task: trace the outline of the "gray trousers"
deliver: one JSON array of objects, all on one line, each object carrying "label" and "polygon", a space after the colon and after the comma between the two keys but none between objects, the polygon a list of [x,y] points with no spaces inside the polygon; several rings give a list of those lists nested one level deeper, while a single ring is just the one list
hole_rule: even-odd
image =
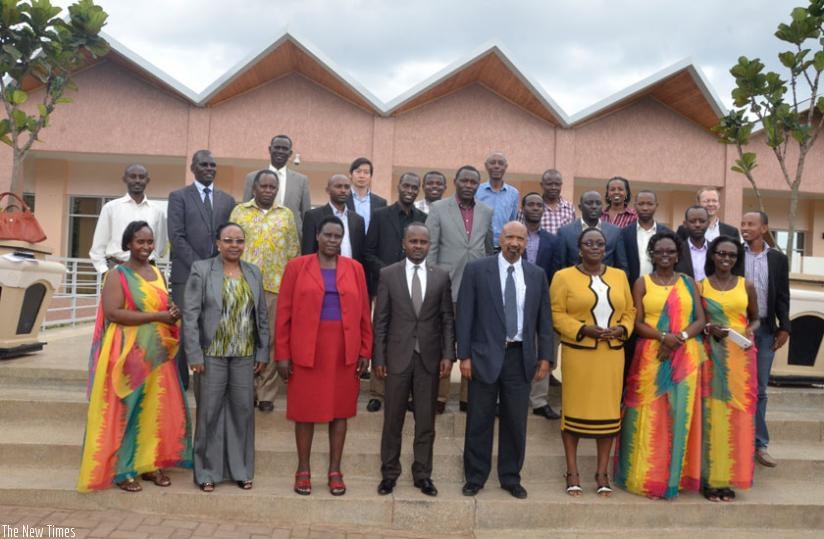
[{"label": "gray trousers", "polygon": [[[259,375],[255,377],[255,393],[258,401],[264,401],[273,402],[277,394],[279,383],[280,383],[275,361],[269,361]],[[275,335],[275,324],[277,300],[278,295],[270,292],[266,291],[265,296],[267,307],[270,333],[271,337]]]},{"label": "gray trousers", "polygon": [[197,400],[196,423],[194,442],[194,480],[196,484],[218,483],[224,480],[243,481],[252,480],[254,476],[255,440],[254,411],[254,392],[253,357],[220,358],[204,356],[205,371],[194,376],[194,387]]}]

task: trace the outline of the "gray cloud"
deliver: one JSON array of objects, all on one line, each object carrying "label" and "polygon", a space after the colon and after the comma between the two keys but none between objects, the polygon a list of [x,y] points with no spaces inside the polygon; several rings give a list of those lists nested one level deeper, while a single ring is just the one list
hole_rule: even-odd
[{"label": "gray cloud", "polygon": [[777,70],[776,53],[784,48],[772,35],[780,21],[785,21],[799,0],[695,0],[691,2],[625,0],[531,1],[471,1],[419,0],[413,3],[372,0],[277,0],[243,0],[231,3],[208,0],[145,0],[139,2],[98,1],[111,15],[105,31],[192,89],[200,91],[243,58],[266,47],[287,28],[308,41],[339,68],[385,102],[494,40],[511,53],[517,67],[541,86],[570,115],[686,57],[692,57],[727,106],[733,82],[728,71],[740,55],[760,57]]}]

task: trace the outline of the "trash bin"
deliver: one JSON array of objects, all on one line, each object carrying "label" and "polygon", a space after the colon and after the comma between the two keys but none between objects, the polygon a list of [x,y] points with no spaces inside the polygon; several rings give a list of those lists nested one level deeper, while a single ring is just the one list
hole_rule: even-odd
[{"label": "trash bin", "polygon": [[59,286],[65,274],[66,267],[59,263],[45,260],[45,256],[52,253],[50,249],[23,241],[3,240],[0,244],[0,320],[0,359],[15,357],[28,353],[42,350],[44,343],[39,340],[40,327],[55,289]]}]

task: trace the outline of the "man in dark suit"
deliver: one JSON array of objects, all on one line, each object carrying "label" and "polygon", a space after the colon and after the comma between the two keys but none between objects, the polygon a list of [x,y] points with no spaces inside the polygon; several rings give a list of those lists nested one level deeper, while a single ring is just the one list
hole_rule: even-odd
[{"label": "man in dark suit", "polygon": [[[687,230],[688,238],[682,242],[681,251],[674,269],[678,272],[684,273],[694,278],[697,283],[705,278],[705,266],[710,241],[706,237],[706,233],[709,222],[709,213],[703,206],[695,205],[688,208],[685,212],[685,218],[682,226]],[[735,275],[744,276],[744,266],[742,260],[737,260],[732,270]],[[737,242],[737,237],[732,236]]]},{"label": "man in dark suit", "polygon": [[[558,261],[561,244],[557,237],[541,228],[545,205],[542,195],[536,192],[530,192],[523,197],[521,205],[521,218],[527,229],[527,245],[523,256],[527,261],[535,264],[544,270],[549,285],[558,267]],[[551,377],[547,376],[543,380],[533,381],[530,393],[530,404],[534,414],[543,417],[548,420],[555,420],[560,419],[560,415],[551,408],[548,398]],[[554,364],[557,358],[554,352],[551,359]]]},{"label": "man in dark suit", "polygon": [[[718,189],[714,187],[702,187],[697,192],[696,199],[698,204],[706,209],[709,216],[707,228],[705,235],[707,242],[710,242],[720,235],[724,235],[740,241],[740,236],[737,228],[726,223],[721,222],[718,216],[718,212],[720,209],[720,194]],[[682,240],[686,240],[689,234],[686,226],[682,225],[677,229],[677,234]]]},{"label": "man in dark suit", "polygon": [[[365,257],[368,286],[371,298],[375,296],[379,274],[382,268],[404,259],[404,250],[402,244],[404,229],[413,222],[425,222],[427,215],[413,206],[420,189],[421,180],[415,173],[408,172],[401,175],[398,185],[398,201],[390,206],[377,210],[374,214],[366,238]],[[370,398],[367,404],[367,411],[374,412],[380,410],[384,392],[384,381],[372,375],[370,382]]]},{"label": "man in dark suit", "polygon": [[413,408],[415,423],[412,472],[415,486],[428,496],[437,496],[437,490],[431,479],[438,381],[450,375],[455,355],[452,300],[449,277],[446,271],[425,262],[429,247],[429,231],[423,223],[413,222],[406,227],[403,243],[406,259],[381,269],[374,312],[373,376],[385,381],[386,393],[381,447],[382,477],[377,493],[384,495],[391,493],[401,472],[400,458],[404,420],[410,395],[414,395]]},{"label": "man in dark suit", "polygon": [[[270,156],[270,167],[264,170],[272,170],[278,176],[278,193],[275,200],[275,205],[287,207],[292,211],[298,235],[302,230],[303,215],[311,209],[309,182],[307,176],[287,168],[287,164],[292,152],[292,141],[289,136],[281,134],[272,138],[268,149]],[[253,171],[246,175],[242,202],[247,202],[253,198],[253,181],[259,171]]]},{"label": "man in dark suit", "polygon": [[657,223],[654,218],[658,205],[657,196],[655,192],[648,190],[641,190],[636,194],[635,203],[635,208],[638,217],[638,221],[621,229],[621,236],[627,260],[627,266],[626,271],[630,288],[640,276],[648,274],[652,271],[652,264],[647,254],[647,248],[650,238],[655,234],[671,230],[664,225]]},{"label": "man in dark suit", "polygon": [[344,236],[341,245],[341,255],[355,259],[363,265],[364,261],[365,229],[363,218],[355,212],[346,207],[346,202],[351,190],[351,184],[349,178],[342,174],[335,174],[328,180],[326,191],[329,196],[329,204],[308,211],[304,216],[301,244],[301,251],[303,255],[317,252],[318,247],[317,240],[318,227],[324,218],[331,215],[339,217],[345,225]]},{"label": "man in dark suit", "polygon": [[[171,244],[171,271],[170,280],[173,302],[180,306],[184,306],[184,291],[193,261],[210,258],[217,255],[215,231],[219,226],[228,221],[236,201],[228,194],[215,188],[213,183],[216,175],[216,162],[211,152],[207,150],[200,150],[194,153],[190,167],[194,177],[193,183],[169,194],[167,210],[168,237]],[[179,347],[177,359],[180,375],[184,388],[188,388],[189,374],[183,347]]]},{"label": "man in dark suit", "polygon": [[769,435],[765,419],[767,403],[767,386],[775,352],[787,343],[790,335],[791,324],[789,314],[790,293],[789,288],[789,265],[787,256],[775,249],[771,249],[763,239],[768,230],[768,217],[766,213],[758,211],[746,213],[742,218],[741,232],[745,242],[745,272],[747,281],[752,282],[756,290],[760,325],[755,334],[755,343],[757,350],[758,397],[755,422],[756,434],[756,447],[755,460],[764,466],[775,467],[777,462],[767,451]]},{"label": "man in dark suit", "polygon": [[355,212],[364,219],[365,227],[367,233],[370,227],[371,219],[376,210],[387,206],[387,200],[371,192],[371,183],[373,172],[373,166],[370,160],[364,157],[359,157],[352,162],[349,170],[349,174],[352,185],[352,189],[347,199],[346,204],[349,209]]},{"label": "man in dark suit", "polygon": [[469,381],[469,398],[464,450],[465,483],[462,490],[464,495],[475,496],[483,486],[490,474],[496,404],[500,399],[500,415],[497,470],[501,487],[518,499],[526,498],[527,492],[521,484],[520,474],[525,454],[527,417],[531,382],[548,376],[554,341],[546,275],[542,269],[521,259],[527,240],[527,230],[523,224],[513,221],[503,226],[500,239],[501,253],[469,263],[464,271],[457,304],[456,333],[461,374]]},{"label": "man in dark suit", "polygon": [[562,247],[559,262],[561,268],[569,267],[578,263],[579,259],[578,239],[583,230],[589,227],[598,227],[604,235],[607,243],[604,259],[604,264],[626,271],[627,265],[623,242],[621,242],[620,233],[621,229],[611,224],[600,220],[603,208],[603,201],[600,193],[596,191],[589,191],[582,194],[579,203],[582,218],[561,227],[558,231],[558,237],[561,241]]}]

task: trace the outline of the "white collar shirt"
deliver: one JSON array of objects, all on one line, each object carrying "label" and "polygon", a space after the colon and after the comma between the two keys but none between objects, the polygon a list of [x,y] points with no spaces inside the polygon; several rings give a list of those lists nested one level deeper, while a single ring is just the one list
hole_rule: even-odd
[{"label": "white collar shirt", "polygon": [[[416,266],[409,258],[405,258],[405,271],[408,290],[411,298],[412,290],[412,279],[415,272],[414,267]],[[425,298],[426,294],[427,274],[425,261],[423,261],[417,265],[419,267],[418,276],[421,286],[422,299]]]},{"label": "white collar shirt", "polygon": [[129,258],[129,252],[121,249],[122,234],[128,224],[133,221],[146,221],[152,230],[154,235],[155,248],[150,259],[157,259],[164,255],[167,243],[167,235],[166,216],[160,207],[150,201],[146,195],[139,204],[129,195],[124,196],[107,202],[102,208],[96,225],[89,256],[96,270],[100,273],[106,272],[108,268],[106,259],[111,257],[125,263]]},{"label": "white collar shirt", "polygon": [[[650,274],[653,269],[651,260],[647,252],[649,241],[656,232],[657,228],[657,223],[653,221],[652,226],[649,230],[644,229],[638,221],[636,224],[636,237],[639,261],[639,276]],[[629,284],[632,286],[633,282]]]},{"label": "white collar shirt", "polygon": [[332,210],[334,216],[338,217],[343,222],[344,230],[344,234],[340,248],[340,255],[352,258],[352,250],[349,231],[348,216],[348,209],[345,205],[343,211],[339,211],[334,204],[330,202],[329,205]]},{"label": "white collar shirt", "polygon": [[284,164],[283,168],[277,169],[272,165],[270,163],[269,169],[275,173],[278,177],[278,190],[275,199],[275,204],[279,206],[283,206],[283,202],[286,190],[287,182],[287,168]]},{"label": "white collar shirt", "polygon": [[523,270],[522,257],[516,262],[512,264],[505,259],[502,253],[498,253],[498,266],[502,297],[502,305],[505,301],[505,294],[508,269],[510,266],[514,266],[513,277],[515,282],[517,311],[517,332],[511,341],[522,341],[523,335],[524,306],[526,294],[526,288]]}]

